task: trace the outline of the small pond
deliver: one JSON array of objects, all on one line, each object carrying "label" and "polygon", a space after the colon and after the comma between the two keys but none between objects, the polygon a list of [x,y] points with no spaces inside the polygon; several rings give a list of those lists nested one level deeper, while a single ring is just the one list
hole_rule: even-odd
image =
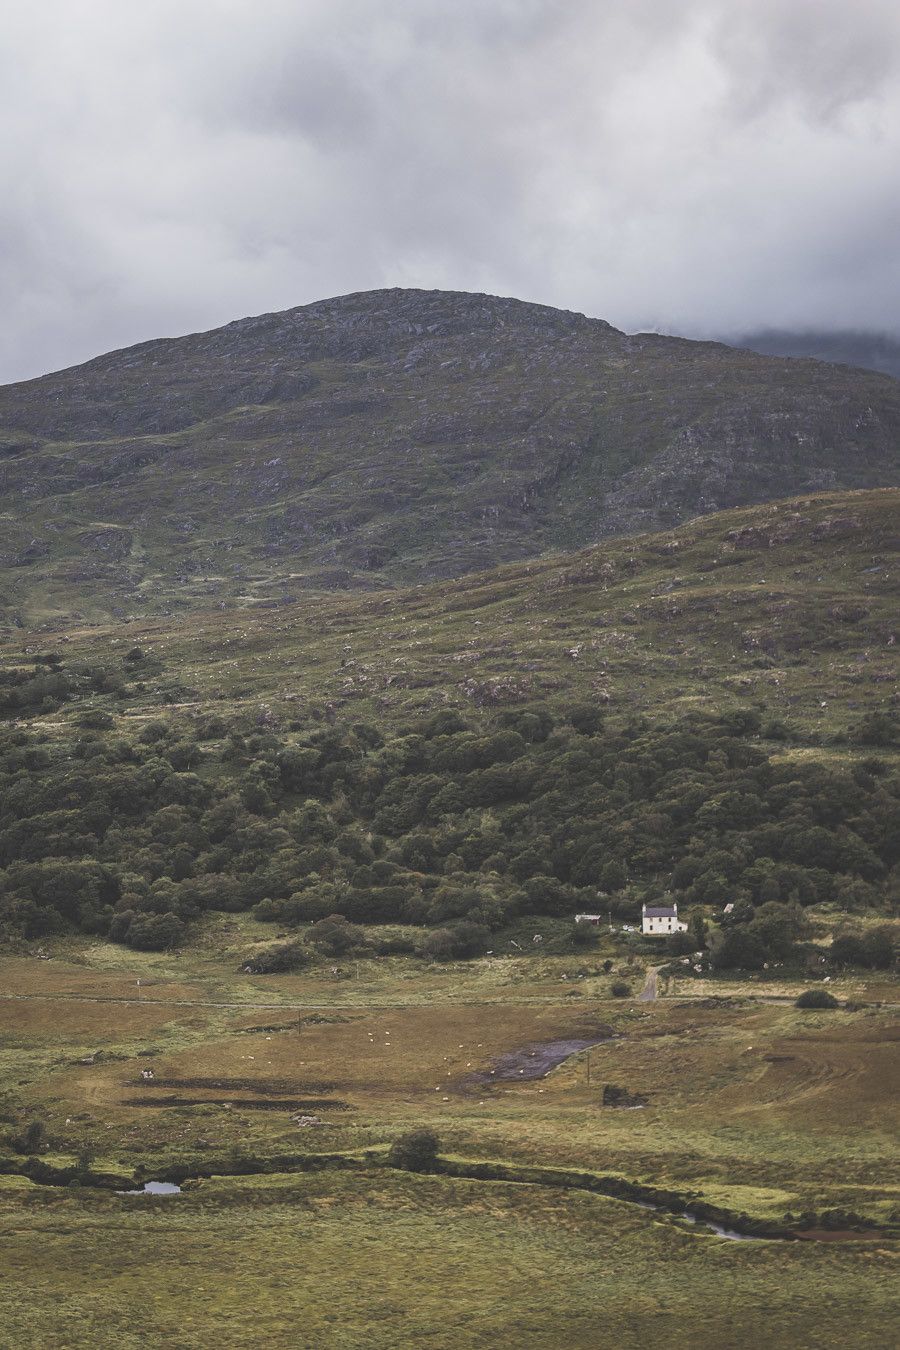
[{"label": "small pond", "polygon": [[116,1191],[121,1195],[172,1195],[181,1193],[181,1187],[173,1183],[162,1181],[148,1181],[141,1188]]}]

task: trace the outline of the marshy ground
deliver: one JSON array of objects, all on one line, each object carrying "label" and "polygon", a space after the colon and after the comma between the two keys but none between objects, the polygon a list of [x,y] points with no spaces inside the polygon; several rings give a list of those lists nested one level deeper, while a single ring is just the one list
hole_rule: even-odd
[{"label": "marshy ground", "polygon": [[[458,1158],[594,1170],[677,1191],[770,1222],[807,1211],[847,1210],[877,1222],[879,1232],[836,1243],[730,1243],[614,1199],[548,1187],[440,1176],[419,1177],[385,1170],[215,1177],[174,1196],[120,1196],[91,1188],[38,1186],[20,1175],[0,1177],[4,1345],[270,1345],[403,1346],[424,1337],[436,1346],[748,1345],[763,1331],[772,1346],[887,1346],[899,1247],[885,1232],[899,1205],[896,1162],[896,1014],[889,1006],[804,1014],[787,1002],[752,1001],[753,986],[733,986],[731,999],[662,997],[649,1005],[570,992],[553,960],[486,962],[433,971],[411,989],[403,959],[331,984],[320,972],[263,978],[240,976],[214,952],[146,957],[82,943],[40,960],[23,956],[0,959],[0,1026],[7,1129],[40,1118],[47,1128],[46,1162],[63,1164],[88,1150],[93,1173],[157,1177],[176,1164],[215,1173],[239,1162],[380,1146],[414,1125],[436,1129],[443,1153]],[[641,1112],[602,1107],[608,1083],[647,1098]],[[291,1117],[307,1108],[322,1124],[305,1129]]]}]

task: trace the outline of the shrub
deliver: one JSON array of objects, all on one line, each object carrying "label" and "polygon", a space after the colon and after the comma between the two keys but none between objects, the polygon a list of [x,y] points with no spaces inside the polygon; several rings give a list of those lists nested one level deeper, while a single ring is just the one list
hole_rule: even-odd
[{"label": "shrub", "polygon": [[84,729],[99,730],[111,729],[115,724],[112,716],[104,710],[94,709],[83,712],[77,720],[77,725]]},{"label": "shrub", "polygon": [[759,970],[765,964],[768,954],[766,949],[758,937],[742,928],[733,928],[725,932],[713,954],[713,963],[716,969],[737,969]]},{"label": "shrub", "polygon": [[667,953],[673,956],[681,956],[693,953],[698,948],[691,934],[687,932],[676,932],[669,935],[666,939],[666,947]]},{"label": "shrub", "polygon": [[895,958],[895,932],[889,925],[883,925],[877,928],[868,930],[862,940],[862,944],[865,956],[865,961],[868,966],[878,969],[888,969],[893,965]]},{"label": "shrub", "polygon": [[491,939],[489,928],[475,923],[463,922],[452,927],[439,928],[432,931],[423,938],[418,948],[419,955],[434,961],[447,961],[473,958],[484,954]]},{"label": "shrub", "polygon": [[895,716],[885,712],[873,711],[865,714],[851,731],[850,738],[854,743],[870,746],[888,746],[896,743],[900,726]]},{"label": "shrub", "polygon": [[388,1155],[388,1162],[391,1167],[414,1172],[429,1172],[437,1170],[439,1143],[438,1136],[430,1128],[419,1128],[405,1133],[392,1143]]},{"label": "shrub", "polygon": [[412,954],[415,949],[415,944],[412,938],[406,935],[386,935],[376,940],[374,944],[374,952],[380,956],[403,955]]},{"label": "shrub", "polygon": [[309,930],[309,940],[324,953],[331,956],[343,955],[352,949],[365,943],[365,938],[361,929],[350,923],[342,914],[331,914],[315,922]]},{"label": "shrub", "polygon": [[832,966],[855,966],[868,968],[887,969],[893,964],[895,955],[894,936],[891,929],[887,924],[868,930],[865,934],[839,933],[834,939],[828,954]]},{"label": "shrub", "polygon": [[617,980],[612,984],[610,992],[613,997],[620,998],[626,998],[631,996],[632,991],[630,986],[625,980]]},{"label": "shrub", "polygon": [[185,925],[175,914],[167,913],[146,916],[136,914],[129,927],[125,940],[129,946],[139,950],[150,951],[166,950],[181,945],[185,936]]},{"label": "shrub", "polygon": [[309,964],[310,955],[307,949],[299,941],[291,941],[266,947],[252,954],[241,963],[241,970],[253,974],[268,974],[295,971]]},{"label": "shrub", "polygon": [[802,1009],[831,1009],[839,1006],[838,1000],[826,990],[819,988],[814,988],[804,992],[795,1000],[795,1006]]},{"label": "shrub", "polygon": [[35,1120],[30,1122],[21,1135],[15,1137],[11,1142],[16,1151],[22,1154],[34,1155],[44,1146],[46,1135],[44,1124],[40,1121]]},{"label": "shrub", "polygon": [[604,716],[602,710],[595,705],[585,704],[574,707],[570,714],[570,723],[577,732],[582,735],[595,735],[603,729]]}]

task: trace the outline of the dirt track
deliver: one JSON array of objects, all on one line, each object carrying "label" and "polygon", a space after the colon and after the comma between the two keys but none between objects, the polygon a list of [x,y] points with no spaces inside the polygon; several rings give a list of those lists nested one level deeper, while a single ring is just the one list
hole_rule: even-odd
[{"label": "dirt track", "polygon": [[650,968],[647,973],[645,983],[641,991],[638,995],[637,1001],[655,1001],[657,997],[658,968]]}]

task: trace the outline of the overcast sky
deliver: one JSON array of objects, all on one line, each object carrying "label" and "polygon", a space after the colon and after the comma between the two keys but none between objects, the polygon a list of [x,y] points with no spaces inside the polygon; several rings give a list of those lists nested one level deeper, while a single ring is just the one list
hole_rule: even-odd
[{"label": "overcast sky", "polygon": [[900,328],[900,4],[895,0],[143,0],[12,0],[4,6],[0,62],[0,306],[0,380],[26,378],[144,338],[186,332],[351,291],[398,285],[489,291],[584,311],[624,327],[701,334],[737,332],[761,325]]}]

